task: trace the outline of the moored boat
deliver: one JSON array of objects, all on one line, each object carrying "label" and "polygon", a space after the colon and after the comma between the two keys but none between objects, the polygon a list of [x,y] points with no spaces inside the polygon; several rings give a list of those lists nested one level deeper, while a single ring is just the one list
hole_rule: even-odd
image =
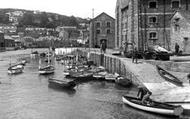
[{"label": "moored boat", "polygon": [[48,81],[50,85],[58,88],[67,88],[71,89],[75,87],[76,85],[77,84],[73,81],[65,81],[52,78],[48,78],[50,79]]},{"label": "moored boat", "polygon": [[19,74],[23,72],[23,68],[9,68],[8,70],[8,74]]},{"label": "moored boat", "polygon": [[8,69],[8,74],[18,74],[22,73],[24,68],[23,65],[19,64],[11,65],[11,59],[10,62],[10,67]]},{"label": "moored boat", "polygon": [[93,77],[97,79],[98,80],[105,80],[105,77],[107,73],[108,72],[104,71],[102,72],[98,72],[93,74]]},{"label": "moored boat", "polygon": [[93,73],[89,72],[83,72],[77,73],[77,72],[73,74],[70,76],[76,80],[74,81],[81,83],[79,82],[84,82],[93,80],[93,76],[92,78]]},{"label": "moored boat", "polygon": [[132,80],[122,76],[118,76],[118,78],[117,76],[115,82],[120,85],[122,86],[126,86],[124,87],[132,85]]},{"label": "moored boat", "polygon": [[165,80],[170,82],[178,86],[183,86],[183,82],[181,81],[176,77],[162,68],[157,65],[156,66],[157,70],[160,76],[165,79]]},{"label": "moored boat", "polygon": [[114,74],[109,73],[105,75],[105,80],[108,81],[115,82],[116,78],[120,75],[116,73]]},{"label": "moored boat", "polygon": [[180,116],[183,112],[183,108],[181,106],[177,106],[171,105],[164,103],[153,101],[151,101],[151,104],[142,104],[142,102],[139,98],[127,96],[123,96],[122,99],[122,101],[126,104],[130,106],[144,111],[160,114],[167,115],[176,116]]},{"label": "moored boat", "polygon": [[50,74],[54,73],[55,68],[53,67],[55,66],[49,65],[48,66],[42,67],[39,68],[39,74],[45,75],[46,74]]}]

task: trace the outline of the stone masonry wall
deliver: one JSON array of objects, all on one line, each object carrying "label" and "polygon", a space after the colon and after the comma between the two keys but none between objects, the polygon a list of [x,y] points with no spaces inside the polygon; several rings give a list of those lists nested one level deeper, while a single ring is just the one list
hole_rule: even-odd
[{"label": "stone masonry wall", "polygon": [[102,54],[102,55],[98,53],[91,53],[90,56],[90,60],[94,61],[94,63],[98,66],[100,66],[101,62],[100,61],[102,56],[103,58],[103,63],[102,63],[104,67],[109,71],[107,72],[114,73],[115,73],[115,72],[121,75],[123,75],[130,79],[132,79],[133,84],[136,85],[142,85],[142,84],[138,79],[130,70],[124,62],[119,58],[115,56],[105,55]]}]

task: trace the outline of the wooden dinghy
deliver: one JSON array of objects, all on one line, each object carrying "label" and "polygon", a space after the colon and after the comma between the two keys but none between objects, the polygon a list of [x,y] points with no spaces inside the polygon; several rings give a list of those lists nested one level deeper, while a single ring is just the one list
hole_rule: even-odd
[{"label": "wooden dinghy", "polygon": [[150,101],[152,102],[150,105],[146,104],[142,104],[141,100],[139,98],[127,96],[123,96],[122,99],[123,102],[128,105],[135,108],[145,111],[155,113],[166,115],[175,116],[180,116],[183,112],[183,108],[181,106],[177,106],[171,105],[164,103],[154,101]]},{"label": "wooden dinghy", "polygon": [[54,73],[55,68],[53,67],[55,66],[49,65],[48,66],[42,67],[39,68],[39,74],[45,75],[46,74],[50,74]]},{"label": "wooden dinghy", "polygon": [[77,84],[73,81],[65,81],[52,78],[48,78],[50,79],[48,81],[50,86],[53,86],[59,88],[66,88],[71,89],[75,87],[76,85]]},{"label": "wooden dinghy", "polygon": [[162,68],[157,65],[156,66],[157,70],[160,76],[166,80],[178,86],[183,86],[183,82],[181,81],[176,77]]},{"label": "wooden dinghy", "polygon": [[19,74],[23,72],[23,68],[17,67],[9,67],[8,70],[8,74]]},{"label": "wooden dinghy", "polygon": [[105,71],[101,72],[98,72],[93,74],[93,77],[98,80],[105,80],[105,76],[107,75],[107,72]]},{"label": "wooden dinghy", "polygon": [[132,85],[132,80],[122,76],[118,76],[115,81],[116,83],[122,86],[126,86],[125,87]]}]

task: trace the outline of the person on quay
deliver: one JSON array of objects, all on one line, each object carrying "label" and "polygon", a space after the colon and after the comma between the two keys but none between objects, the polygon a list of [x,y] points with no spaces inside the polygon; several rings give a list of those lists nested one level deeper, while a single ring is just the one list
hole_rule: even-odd
[{"label": "person on quay", "polygon": [[187,78],[189,82],[190,85],[190,72],[187,76]]},{"label": "person on quay", "polygon": [[134,61],[137,65],[138,59],[138,54],[137,47],[135,45],[132,52],[132,61],[134,64]]},{"label": "person on quay", "polygon": [[175,43],[175,54],[177,55],[179,52],[179,47],[178,43]]},{"label": "person on quay", "polygon": [[107,46],[106,47],[106,43],[103,39],[102,44],[102,50],[105,54],[106,50]]}]

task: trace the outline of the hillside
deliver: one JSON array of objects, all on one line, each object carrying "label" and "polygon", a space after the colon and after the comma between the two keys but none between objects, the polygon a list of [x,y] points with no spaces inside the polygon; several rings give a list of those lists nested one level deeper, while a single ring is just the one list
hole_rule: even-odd
[{"label": "hillside", "polygon": [[79,17],[71,16],[67,16],[54,13],[46,12],[35,11],[20,9],[13,9],[10,8],[6,9],[0,9],[0,24],[11,24],[16,23],[18,27],[29,26],[39,27],[54,28],[58,26],[77,26],[78,28],[79,24],[80,23],[87,23],[88,21],[87,19],[83,19]]}]

